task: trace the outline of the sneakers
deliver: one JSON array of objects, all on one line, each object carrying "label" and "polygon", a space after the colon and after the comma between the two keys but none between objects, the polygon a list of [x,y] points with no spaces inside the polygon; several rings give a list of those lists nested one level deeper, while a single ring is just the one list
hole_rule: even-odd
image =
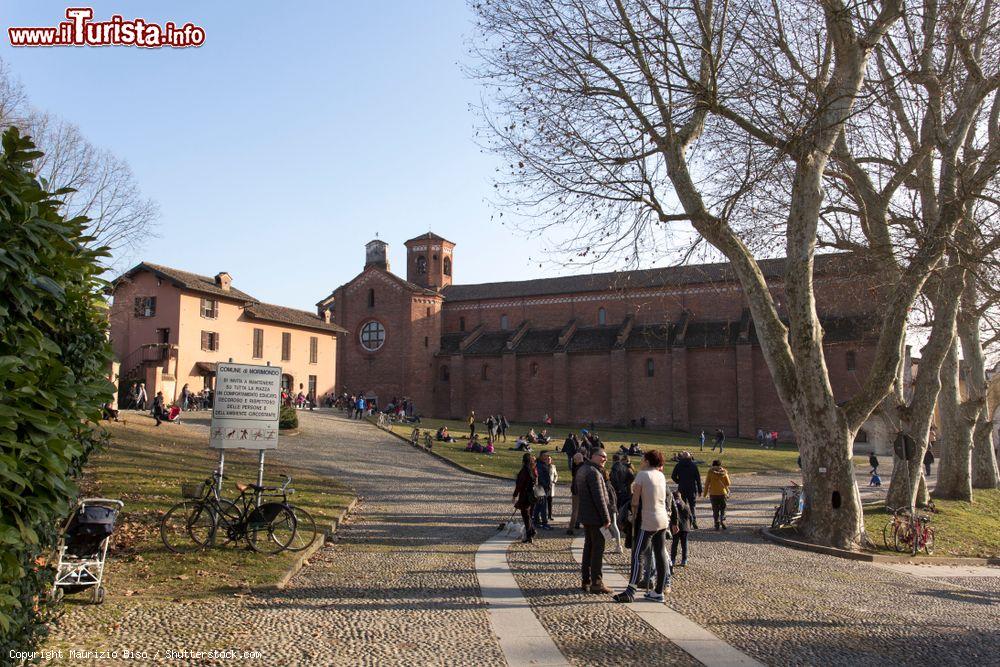
[{"label": "sneakers", "polygon": [[648,591],[643,595],[647,599],[656,602],[664,602],[665,598],[662,593],[657,593],[652,591]]},{"label": "sneakers", "polygon": [[601,580],[597,580],[592,583],[589,589],[589,592],[595,594],[609,594],[613,592],[610,588],[606,587]]},{"label": "sneakers", "polygon": [[634,602],[634,592],[631,588],[627,588],[626,590],[620,593],[613,596],[613,601],[620,603],[630,603]]}]

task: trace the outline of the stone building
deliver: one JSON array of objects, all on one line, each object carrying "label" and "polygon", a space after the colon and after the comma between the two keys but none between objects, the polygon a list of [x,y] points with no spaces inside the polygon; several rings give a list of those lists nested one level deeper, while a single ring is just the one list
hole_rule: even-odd
[{"label": "stone building", "polygon": [[[386,243],[377,239],[366,244],[366,265],[357,276],[317,304],[318,312],[348,330],[338,350],[339,389],[376,397],[383,405],[394,397],[409,397],[422,414],[460,419],[473,409],[480,415],[503,413],[511,420],[539,422],[547,414],[558,423],[633,424],[689,431],[724,429],[727,433],[752,437],[758,428],[774,429],[789,439],[789,424],[764,361],[740,285],[726,263],[476,284],[453,284],[457,262],[454,243],[430,232],[407,241],[406,279],[390,271]],[[876,287],[852,271],[841,254],[816,257],[816,287],[830,378],[837,400],[849,399],[866,376],[874,352]],[[759,262],[781,307],[783,259]]]}]

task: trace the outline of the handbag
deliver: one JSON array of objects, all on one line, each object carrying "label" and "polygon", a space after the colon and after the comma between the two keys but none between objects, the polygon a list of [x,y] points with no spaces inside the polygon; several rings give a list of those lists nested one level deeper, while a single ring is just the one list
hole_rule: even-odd
[{"label": "handbag", "polygon": [[545,498],[546,494],[545,489],[540,484],[536,484],[532,490],[534,497],[535,502]]}]

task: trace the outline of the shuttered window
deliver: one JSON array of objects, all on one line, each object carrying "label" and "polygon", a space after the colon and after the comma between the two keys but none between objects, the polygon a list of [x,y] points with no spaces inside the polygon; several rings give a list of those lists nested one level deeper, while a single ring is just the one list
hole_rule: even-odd
[{"label": "shuttered window", "polygon": [[282,332],[281,358],[284,362],[290,360],[291,356],[291,334],[288,332]]},{"label": "shuttered window", "polygon": [[264,333],[263,329],[255,328],[253,331],[253,349],[252,356],[257,359],[263,358],[263,343]]},{"label": "shuttered window", "polygon": [[218,316],[218,300],[205,298],[202,298],[200,307],[201,317],[209,319],[216,319]]},{"label": "shuttered window", "polygon": [[219,347],[219,335],[217,332],[203,331],[201,333],[201,349],[205,351],[218,351]]},{"label": "shuttered window", "polygon": [[318,338],[314,336],[310,337],[309,356],[309,364],[316,364],[318,361]]}]

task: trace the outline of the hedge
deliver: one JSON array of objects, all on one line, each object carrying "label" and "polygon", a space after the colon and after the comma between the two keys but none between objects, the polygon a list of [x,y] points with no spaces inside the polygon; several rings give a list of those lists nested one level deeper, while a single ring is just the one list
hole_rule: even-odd
[{"label": "hedge", "polygon": [[32,162],[41,156],[31,141],[12,128],[3,133],[0,156],[0,394],[0,655],[8,656],[11,649],[32,650],[42,642],[53,611],[45,598],[52,581],[52,568],[37,565],[50,552],[78,491],[74,481],[89,453],[104,439],[97,426],[102,404],[111,398],[113,387],[107,379],[111,357],[107,335],[100,262],[107,252],[86,248],[94,240],[84,235],[85,218],[65,219],[58,199],[65,191],[51,192],[33,173]]}]

